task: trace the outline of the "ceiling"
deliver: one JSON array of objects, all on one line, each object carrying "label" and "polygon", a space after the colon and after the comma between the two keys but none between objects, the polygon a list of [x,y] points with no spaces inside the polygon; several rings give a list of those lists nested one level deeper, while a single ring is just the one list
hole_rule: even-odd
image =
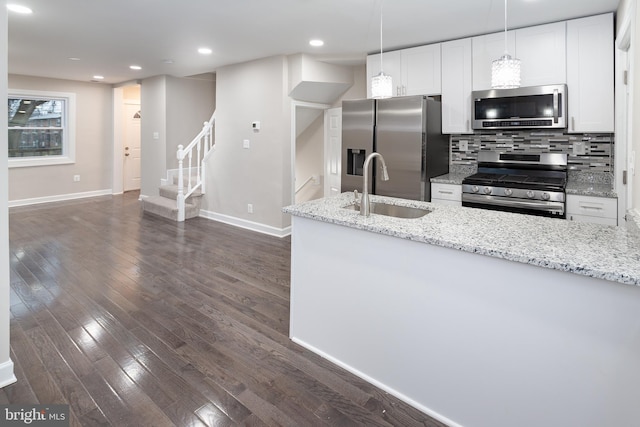
[{"label": "ceiling", "polygon": [[[8,65],[9,73],[85,81],[91,81],[94,75],[104,75],[103,82],[114,84],[159,75],[187,76],[211,72],[222,66],[280,54],[308,53],[323,61],[348,64],[364,63],[366,54],[380,50],[380,10],[382,0],[144,0],[11,0],[7,3],[23,4],[34,10],[32,15],[20,15],[9,11],[9,42]],[[504,30],[504,0],[384,0],[383,5],[383,49],[389,50]],[[510,0],[508,6],[508,27],[515,28],[615,11],[620,0]],[[324,39],[325,45],[314,49],[308,43],[311,38]],[[212,50],[211,55],[201,55],[196,50],[205,46]],[[128,68],[135,64],[143,68],[137,72]]]}]

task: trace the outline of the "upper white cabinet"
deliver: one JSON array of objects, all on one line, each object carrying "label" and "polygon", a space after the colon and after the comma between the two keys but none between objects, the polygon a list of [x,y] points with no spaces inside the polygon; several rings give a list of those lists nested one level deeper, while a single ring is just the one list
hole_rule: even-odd
[{"label": "upper white cabinet", "polygon": [[[383,71],[392,77],[394,90],[393,96],[418,95],[439,95],[441,91],[441,68],[440,43],[424,46],[382,53]],[[367,73],[368,81],[380,72],[380,54],[367,56]],[[371,89],[367,86],[367,97],[371,98]]]},{"label": "upper white cabinet", "polygon": [[[504,55],[505,47],[505,37],[504,32],[472,37],[472,53],[473,81],[472,90],[486,90],[491,89],[491,72],[492,62]],[[514,57],[516,44],[515,41],[515,33],[512,31],[507,31],[507,44],[509,53]]]},{"label": "upper white cabinet", "polygon": [[437,95],[441,93],[441,45],[440,43],[401,50],[402,59],[403,91],[402,95]]},{"label": "upper white cabinet", "polygon": [[472,133],[471,118],[472,64],[472,40],[468,38],[443,43],[441,48],[442,66],[442,134],[465,133]]},{"label": "upper white cabinet", "polygon": [[614,132],[614,59],[613,14],[607,14],[567,21],[567,69],[569,132]]},{"label": "upper white cabinet", "polygon": [[[531,86],[549,84],[566,84],[566,22],[559,22],[520,29],[507,32],[507,45],[509,54],[513,57],[521,60],[521,86]],[[473,90],[484,90],[491,89],[491,67],[494,60],[498,59],[504,54],[505,46],[504,32],[473,37]]]},{"label": "upper white cabinet", "polygon": [[566,83],[566,22],[560,22],[551,24],[542,25],[515,30],[516,46],[516,57],[521,60],[521,86],[529,86]]}]

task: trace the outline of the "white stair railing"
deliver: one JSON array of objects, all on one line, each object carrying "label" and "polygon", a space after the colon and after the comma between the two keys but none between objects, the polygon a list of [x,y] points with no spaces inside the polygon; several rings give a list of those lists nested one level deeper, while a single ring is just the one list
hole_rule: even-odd
[{"label": "white stair railing", "polygon": [[[209,121],[204,123],[203,128],[197,136],[188,144],[186,148],[181,145],[178,146],[177,154],[178,166],[178,193],[177,197],[178,217],[177,221],[181,222],[185,220],[185,200],[196,190],[200,188],[201,193],[205,194],[205,161],[208,153],[214,148],[213,133],[213,127],[215,124],[215,110]],[[184,163],[186,157],[188,163],[186,169],[188,171],[187,178],[186,193],[184,178],[185,168]],[[193,174],[195,169],[195,177]]]}]

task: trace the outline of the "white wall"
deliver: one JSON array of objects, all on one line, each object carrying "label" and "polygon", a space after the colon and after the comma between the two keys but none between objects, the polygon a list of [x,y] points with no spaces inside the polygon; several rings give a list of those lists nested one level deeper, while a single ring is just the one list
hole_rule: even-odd
[{"label": "white wall", "polygon": [[215,81],[213,77],[179,78],[168,76],[158,76],[145,79],[141,82],[141,136],[142,158],[141,163],[142,173],[141,196],[157,196],[161,178],[165,178],[167,169],[177,168],[176,152],[178,145],[187,145],[201,130],[204,122],[210,118],[215,108]]},{"label": "white wall", "polygon": [[[158,188],[161,178],[166,177],[166,76],[158,76],[142,80],[141,86],[141,196],[153,196],[158,195]],[[158,138],[153,138],[155,133]]]},{"label": "white wall", "polygon": [[[64,197],[75,194],[105,191],[110,192],[112,184],[112,133],[113,97],[111,87],[102,84],[16,75],[8,75],[9,89],[21,89],[76,93],[76,160],[74,164],[15,168],[9,169],[9,201],[15,201],[30,199]],[[73,175],[80,175],[81,180],[77,183],[73,181]]]},{"label": "white wall", "polygon": [[[299,203],[323,197],[324,192],[322,182],[324,178],[324,116],[322,110],[313,110],[318,112],[317,118],[296,138],[295,183],[296,189],[303,184],[306,179],[315,174],[320,178],[317,184],[310,182],[297,193],[295,197],[295,202]],[[304,107],[296,107],[299,109]]]},{"label": "white wall", "polygon": [[[216,74],[216,110],[217,118],[215,131],[216,149],[208,165],[206,187],[207,194],[202,207],[208,217],[222,220],[229,218],[239,225],[257,223],[268,228],[276,234],[290,225],[290,217],[281,212],[282,207],[291,204],[291,102],[286,93],[288,77],[286,56],[278,56],[220,68]],[[261,131],[254,132],[251,126],[253,121],[261,121]],[[250,149],[243,149],[243,142],[247,138],[250,142]],[[253,214],[247,212],[247,204],[253,204]]]},{"label": "white wall", "polygon": [[210,74],[189,78],[167,77],[167,138],[166,153],[167,169],[178,168],[176,154],[178,145],[187,146],[202,129],[204,122],[209,120],[215,108],[215,78],[214,74]]},{"label": "white wall", "polygon": [[[0,388],[16,381],[13,372],[13,364],[10,358],[9,312],[10,286],[9,258],[8,223],[8,153],[6,149],[8,145],[7,122],[7,104],[4,100],[0,105],[0,129],[5,130],[0,133],[0,155],[0,237],[0,275]],[[8,36],[7,31],[7,9],[1,6],[0,11],[0,95],[3,99],[7,100],[7,56],[8,52],[7,43]]]}]

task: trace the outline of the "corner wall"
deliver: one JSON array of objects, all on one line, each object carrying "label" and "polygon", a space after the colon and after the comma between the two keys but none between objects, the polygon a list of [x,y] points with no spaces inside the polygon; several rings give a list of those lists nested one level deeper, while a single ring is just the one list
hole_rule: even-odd
[{"label": "corner wall", "polygon": [[[3,102],[0,105],[0,128],[4,130],[0,135],[0,147],[4,147],[0,152],[0,237],[0,284],[0,387],[4,387],[16,381],[13,370],[13,363],[10,358],[10,314],[9,310],[10,290],[8,223],[8,152],[6,148],[8,144],[7,121],[7,103]],[[7,71],[7,58],[8,54],[7,11],[3,6],[0,10],[0,57],[0,94],[6,101],[8,92]]]},{"label": "corner wall", "polygon": [[[113,107],[113,95],[111,85],[17,75],[8,75],[8,86],[12,89],[21,89],[76,93],[76,161],[72,164],[13,168],[9,169],[8,178],[10,182],[9,191],[9,200],[15,204],[25,204],[69,198],[86,195],[110,194],[112,185],[112,149],[113,131],[112,127]],[[73,182],[73,175],[80,175],[80,182]]]},{"label": "corner wall", "polygon": [[[216,74],[216,89],[217,119],[215,129],[216,148],[207,166],[206,193],[202,207],[204,216],[236,225],[260,230],[271,234],[284,235],[283,230],[290,226],[290,216],[282,213],[282,207],[291,204],[291,102],[287,95],[288,66],[286,57],[278,56],[220,68]],[[261,131],[255,132],[251,126],[254,121],[261,121]],[[243,148],[244,139],[250,140],[250,149]],[[248,213],[248,204],[253,205],[253,213]]]}]

